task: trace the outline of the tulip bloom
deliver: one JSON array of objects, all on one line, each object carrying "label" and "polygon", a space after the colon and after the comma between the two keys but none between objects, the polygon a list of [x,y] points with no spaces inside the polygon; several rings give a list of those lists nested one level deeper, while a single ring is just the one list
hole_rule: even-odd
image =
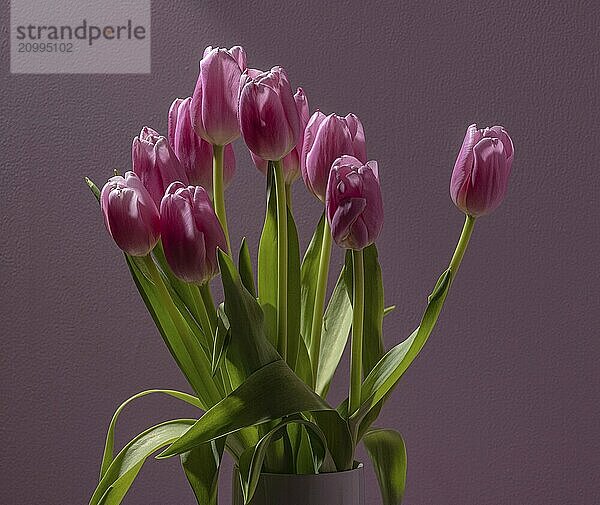
[{"label": "tulip bloom", "polygon": [[186,282],[198,284],[204,284],[218,273],[217,248],[227,251],[225,235],[213,208],[208,193],[200,186],[186,186],[176,181],[168,187],[160,206],[160,215],[162,234],[162,241],[167,262],[176,276]]},{"label": "tulip bloom", "polygon": [[365,165],[359,160],[351,156],[343,156],[334,161],[329,176],[326,197],[326,212],[332,235],[337,244],[347,249],[361,250],[373,243],[380,234],[383,223],[383,205],[378,173],[377,161],[370,161]]},{"label": "tulip bloom", "polygon": [[[283,158],[282,162],[284,175],[286,183],[290,184],[298,178],[301,174],[300,163],[300,159],[304,136],[304,131],[309,119],[309,107],[307,99],[302,88],[298,88],[294,98],[300,121],[300,136],[296,145],[292,151]],[[263,174],[267,174],[268,161],[257,156],[251,152],[251,156],[255,165]]]},{"label": "tulip bloom", "polygon": [[281,160],[296,147],[300,134],[301,125],[298,112],[290,84],[285,71],[280,67],[275,67],[269,71],[252,78],[248,73],[244,73],[241,79],[241,91],[239,107],[240,126],[243,138],[251,152],[262,159],[276,161]]},{"label": "tulip bloom", "polygon": [[199,66],[199,75],[193,95],[191,113],[193,127],[200,137],[214,145],[225,145],[230,143],[240,136],[238,116],[238,106],[241,74],[246,68],[246,53],[239,45],[230,49],[214,48],[208,46],[205,51]]},{"label": "tulip bloom", "polygon": [[304,181],[308,189],[319,199],[324,202],[329,175],[332,164],[339,157],[345,155],[353,156],[362,162],[366,163],[366,147],[363,126],[357,117],[353,113],[343,117],[332,114],[326,116],[321,112],[317,110],[310,119],[304,132],[304,138],[301,156],[301,168]]},{"label": "tulip bloom", "polygon": [[101,192],[100,202],[106,228],[120,249],[133,256],[145,256],[154,248],[160,237],[160,220],[158,210],[152,198],[136,174],[130,171],[124,175],[112,177],[104,186]]},{"label": "tulip bloom", "polygon": [[134,138],[132,145],[132,161],[133,171],[140,179],[158,207],[166,188],[171,182],[180,181],[187,184],[187,177],[183,168],[173,150],[165,138],[149,127],[144,127],[139,136]]},{"label": "tulip bloom", "polygon": [[451,197],[456,206],[467,215],[476,217],[488,214],[497,208],[505,197],[513,159],[514,152],[513,143],[507,132],[500,126],[478,130],[475,124],[468,126],[467,132],[453,170],[450,186]]},{"label": "tulip bloom", "polygon": [[[213,148],[211,144],[198,136],[192,126],[191,111],[191,97],[184,99],[176,99],[172,104],[169,111],[168,126],[168,135],[169,143],[179,160],[185,171],[189,185],[201,185],[210,193],[212,192],[213,180]],[[224,149],[224,165],[223,174],[224,186],[227,187],[232,179],[235,171],[235,157],[232,145],[228,144]]]}]

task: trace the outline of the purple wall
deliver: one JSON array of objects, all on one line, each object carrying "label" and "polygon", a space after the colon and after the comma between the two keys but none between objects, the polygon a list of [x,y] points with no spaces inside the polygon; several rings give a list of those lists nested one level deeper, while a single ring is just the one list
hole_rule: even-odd
[{"label": "purple wall", "polygon": [[[192,92],[203,46],[244,44],[252,67],[286,66],[294,84],[304,86],[313,109],[356,113],[365,124],[369,156],[379,161],[386,206],[386,226],[379,242],[386,286],[386,301],[399,307],[385,322],[386,345],[396,344],[416,326],[429,291],[449,260],[463,220],[448,197],[448,181],[467,124],[504,124],[515,141],[516,157],[507,201],[493,216],[481,219],[435,333],[383,412],[378,425],[396,428],[405,436],[409,458],[406,504],[590,504],[600,502],[598,482],[598,353],[598,186],[600,182],[598,148],[600,12],[594,2],[474,2],[364,1],[265,2],[259,13],[246,1],[154,1],[152,75],[9,75],[7,25],[2,28],[0,116],[3,120],[1,206],[3,243],[0,262],[2,350],[0,357],[2,446],[0,502],[4,504],[85,504],[96,484],[105,430],[116,405],[134,392],[153,387],[187,389],[132,284],[120,254],[105,232],[97,206],[81,179],[85,174],[100,182],[115,168],[128,169],[131,138],[147,123],[164,132],[170,100]],[[255,248],[264,206],[263,179],[239,144],[238,174],[227,195],[232,236],[237,243],[245,232]],[[126,499],[127,504],[194,503],[177,461],[148,463]],[[124,414],[117,435],[120,444],[152,423],[192,413],[169,399],[144,399]],[[299,182],[295,188],[295,209],[304,245],[321,208]],[[368,467],[368,503],[379,503],[376,481]],[[5,2],[0,16],[9,19]]]}]

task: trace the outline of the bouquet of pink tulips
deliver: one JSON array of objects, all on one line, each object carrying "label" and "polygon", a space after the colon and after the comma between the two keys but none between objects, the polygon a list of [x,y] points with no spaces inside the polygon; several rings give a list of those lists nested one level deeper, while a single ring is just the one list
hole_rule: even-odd
[{"label": "bouquet of pink tulips", "polygon": [[[384,215],[378,164],[367,159],[364,127],[355,115],[311,114],[302,88],[294,94],[286,73],[280,66],[264,73],[247,67],[244,49],[208,48],[201,61],[198,80],[192,97],[175,100],[169,109],[167,138],[146,126],[132,142],[132,170],[110,178],[100,191],[88,178],[87,183],[98,197],[107,230],[123,253],[134,281],[168,349],[190,385],[192,394],[170,390],[147,390],[132,397],[118,408],[109,426],[98,485],[89,504],[120,504],[147,457],[162,448],[159,459],[178,456],[199,504],[217,504],[217,479],[224,450],[234,458],[246,504],[251,500],[262,472],[296,474],[339,472],[354,468],[356,446],[363,442],[376,470],[384,504],[400,504],[405,486],[406,454],[402,438],[397,431],[373,427],[381,408],[431,334],[467,246],[476,218],[495,210],[505,195],[513,157],[512,140],[501,126],[482,130],[469,126],[452,174],[450,192],[454,202],[467,218],[451,262],[436,282],[418,326],[410,336],[386,351],[382,334],[382,319],[393,307],[385,308],[381,272],[375,243],[382,228]],[[259,244],[256,271],[245,239],[238,249],[228,233],[224,192],[236,169],[232,142],[242,136],[256,166],[266,177],[266,215]],[[115,454],[114,433],[119,414],[132,400],[154,392],[169,395],[198,408],[198,419],[173,419],[145,430]],[[290,186],[301,176],[324,212],[302,257],[290,199]],[[328,388],[349,340],[351,361],[347,400],[337,406],[327,403]],[[330,297],[326,300],[332,242],[346,250],[346,259]],[[209,283],[218,275],[223,288],[224,302],[215,304]]]}]

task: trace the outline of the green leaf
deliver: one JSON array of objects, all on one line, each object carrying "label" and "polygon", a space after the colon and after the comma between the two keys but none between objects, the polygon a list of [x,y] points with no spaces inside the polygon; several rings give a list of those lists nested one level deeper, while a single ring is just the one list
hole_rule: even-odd
[{"label": "green leaf", "polygon": [[256,298],[257,295],[254,283],[254,278],[250,254],[246,238],[244,237],[241,244],[238,261],[239,270],[242,282],[245,288]]},{"label": "green leaf", "polygon": [[275,348],[277,347],[277,293],[278,287],[277,264],[278,260],[277,249],[277,211],[273,164],[270,161],[267,176],[267,193],[266,216],[259,244],[258,259],[258,299],[264,315],[264,331],[268,339]]},{"label": "green leaf", "polygon": [[114,437],[116,425],[119,415],[128,404],[135,400],[150,394],[155,394],[155,393],[167,395],[183,401],[200,409],[203,409],[202,405],[196,397],[182,392],[171,390],[154,389],[143,391],[129,398],[120,405],[115,412],[110,422],[107,434],[100,472],[100,479],[104,476],[109,467],[113,461],[114,451]]},{"label": "green leaf", "polygon": [[267,454],[267,449],[275,437],[283,432],[285,436],[285,429],[292,424],[300,425],[305,427],[309,437],[313,451],[313,465],[314,473],[319,473],[326,457],[329,457],[331,465],[333,463],[327,449],[327,442],[323,433],[317,425],[309,421],[302,419],[290,419],[280,423],[263,436],[256,446],[247,449],[242,455],[238,463],[245,504],[249,503],[255,492],[263,466],[264,460]]},{"label": "green leaf", "polygon": [[404,442],[400,434],[393,430],[385,429],[374,429],[365,434],[363,441],[374,467],[380,487],[383,505],[400,505],[404,494],[406,477],[407,463],[406,450]]},{"label": "green leaf", "polygon": [[386,316],[392,312],[396,309],[396,306],[394,305],[387,307],[384,310],[383,315]]},{"label": "green leaf", "polygon": [[309,352],[305,340],[301,337],[298,342],[298,354],[296,362],[295,372],[306,384],[311,385],[313,384],[313,372],[310,360]]},{"label": "green leaf", "polygon": [[342,270],[333,291],[324,315],[323,322],[320,353],[316,382],[316,392],[326,398],[330,383],[338,366],[347,343],[352,321],[352,307],[345,282],[345,266]]},{"label": "green leaf", "polygon": [[318,223],[303,259],[301,269],[301,333],[308,348],[310,345],[313,313],[318,280],[319,266],[322,245],[325,216],[323,213]]},{"label": "green leaf", "polygon": [[217,310],[217,328],[215,336],[214,348],[213,350],[211,367],[213,375],[217,372],[227,351],[227,349],[231,340],[231,331],[229,321],[224,310],[224,304],[220,304]]},{"label": "green leaf", "polygon": [[356,424],[393,389],[425,344],[436,323],[449,289],[452,275],[448,268],[440,277],[433,292],[430,296],[428,305],[422,318],[420,326],[405,340],[388,351],[375,366],[363,382],[361,394],[361,406],[353,416],[352,421]]},{"label": "green leaf", "polygon": [[230,257],[222,251],[218,251],[218,257],[225,298],[224,309],[230,324],[231,337],[226,356],[227,362],[227,368],[234,388],[238,386],[250,375],[265,365],[280,359],[280,356],[265,336],[263,322],[263,313],[256,299],[243,287],[240,276],[235,267]]},{"label": "green leaf", "polygon": [[287,207],[287,219],[288,229],[287,233],[288,241],[288,273],[287,280],[288,284],[287,307],[287,361],[291,368],[296,371],[298,368],[298,363],[300,348],[300,334],[301,312],[299,309],[301,305],[300,268],[300,254],[297,230],[291,210]]},{"label": "green leaf", "polygon": [[171,443],[187,431],[193,424],[195,420],[181,419],[166,422],[152,427],[137,436],[126,445],[115,458],[107,470],[90,499],[89,505],[116,505],[120,504],[148,456],[163,447]]},{"label": "green leaf", "polygon": [[198,505],[217,505],[218,487],[218,480],[221,460],[225,445],[226,436],[206,444],[204,444],[184,453],[180,457],[183,468],[189,483],[196,497]]},{"label": "green leaf", "polygon": [[329,405],[296,376],[283,360],[279,359],[258,370],[228,396],[204,414],[188,432],[162,453],[159,457],[167,457],[179,454],[199,445],[245,428],[299,413],[326,410],[334,412]]},{"label": "green leaf", "polygon": [[353,456],[355,447],[349,425],[345,418],[343,418],[337,410],[322,410],[311,412],[312,418],[321,429],[325,435],[329,449],[338,471],[343,471],[351,469],[353,465]]},{"label": "green leaf", "polygon": [[83,177],[86,183],[98,201],[99,201],[101,192],[97,185],[87,177]]}]

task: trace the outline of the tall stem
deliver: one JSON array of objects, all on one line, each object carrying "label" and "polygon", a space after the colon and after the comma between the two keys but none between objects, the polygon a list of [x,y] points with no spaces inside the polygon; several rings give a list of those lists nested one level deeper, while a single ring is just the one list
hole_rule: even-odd
[{"label": "tall stem", "polygon": [[207,282],[198,288],[203,302],[207,312],[213,333],[213,336],[216,329],[217,323],[217,318],[216,309],[212,295],[210,287],[209,282]]},{"label": "tall stem", "polygon": [[465,222],[458,242],[449,266],[451,273],[452,279],[454,279],[464,255],[474,228],[475,220],[476,218],[472,216],[466,215]]},{"label": "tall stem", "polygon": [[310,356],[313,372],[313,377],[316,383],[321,343],[324,304],[327,287],[330,261],[331,251],[331,235],[330,226],[328,221],[325,217],[323,232],[316,291],[311,326],[310,349]]},{"label": "tall stem", "polygon": [[291,212],[292,210],[292,198],[291,183],[286,182],[285,184],[286,192],[286,200],[287,206]]},{"label": "tall stem", "polygon": [[199,287],[189,285],[191,295],[198,315],[199,321],[205,334],[205,337],[209,345],[213,343],[214,339],[214,328],[204,301],[200,295]]},{"label": "tall stem", "polygon": [[349,393],[349,415],[351,415],[360,407],[362,375],[362,357],[363,335],[364,305],[364,275],[363,250],[352,251],[353,265],[353,318],[352,329],[351,352],[350,388]]},{"label": "tall stem", "polygon": [[195,341],[190,329],[183,317],[175,305],[163,280],[160,273],[150,255],[146,255],[143,259],[150,275],[151,279],[157,290],[163,305],[167,310],[174,325],[188,354],[188,357],[203,384],[204,391],[197,391],[198,394],[205,393],[207,403],[211,406],[218,402],[223,396],[215,384],[210,380],[206,381],[204,377],[210,377],[210,369],[203,370],[198,367],[202,365],[201,360],[194,359],[194,354],[192,349],[190,349],[190,343]]},{"label": "tall stem", "polygon": [[277,211],[277,224],[278,278],[277,328],[278,330],[278,351],[285,361],[287,354],[287,290],[288,256],[287,221],[287,207],[285,191],[285,185],[282,160],[274,161],[274,169],[276,193]]},{"label": "tall stem", "polygon": [[223,166],[223,158],[224,146],[213,145],[213,200],[215,211],[224,232],[229,253],[231,254],[231,248],[229,235],[227,221],[224,197]]}]

